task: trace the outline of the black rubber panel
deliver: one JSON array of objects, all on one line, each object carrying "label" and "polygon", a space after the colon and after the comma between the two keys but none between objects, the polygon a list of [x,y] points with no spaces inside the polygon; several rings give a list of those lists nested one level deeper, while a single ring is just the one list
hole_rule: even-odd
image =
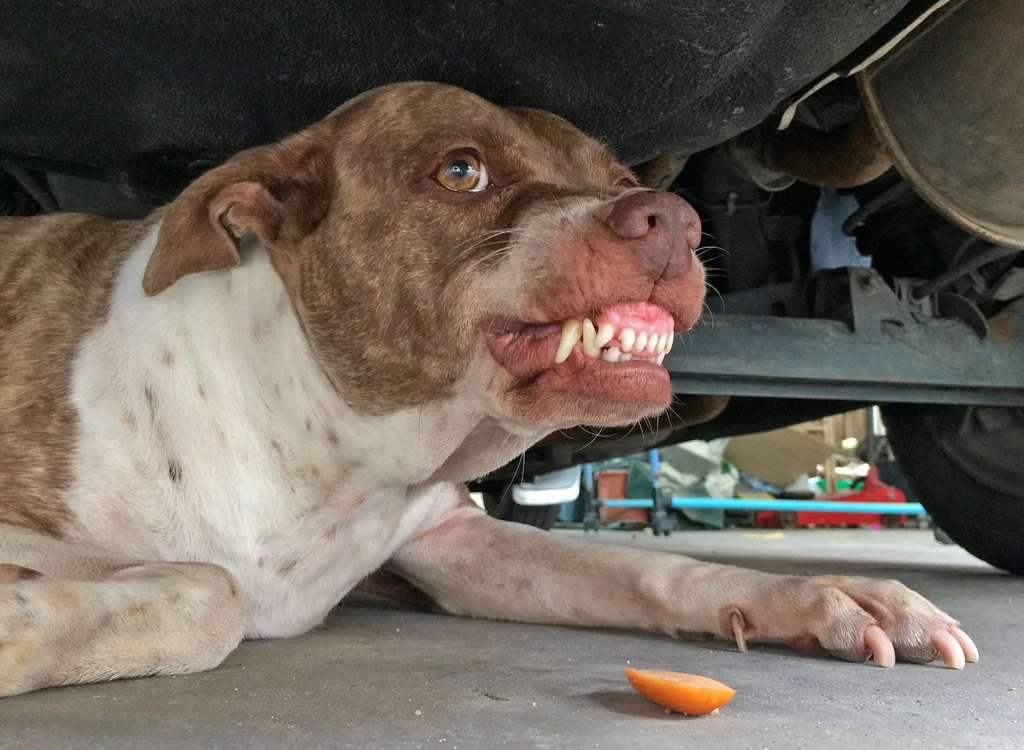
[{"label": "black rubber panel", "polygon": [[499,496],[489,493],[484,493],[484,505],[489,515],[500,520],[505,520],[523,524],[546,530],[550,530],[558,519],[561,505],[526,506],[515,503],[510,490]]},{"label": "black rubber panel", "polygon": [[318,120],[348,98],[371,87],[400,80],[434,80],[463,86],[499,103],[540,107],[555,111],[612,146],[631,165],[661,153],[700,150],[760,123],[782,100],[839,62],[894,18],[908,0],[449,0],[440,3],[416,0],[37,0],[0,4],[0,159],[107,179],[148,201],[166,200],[200,171],[244,148],[274,140]]},{"label": "black rubber panel", "polygon": [[909,404],[882,406],[882,412],[892,449],[909,483],[938,526],[955,541],[977,557],[1001,569],[1018,574],[1024,574],[1024,500],[996,491],[973,478],[952,462],[936,443],[922,416],[922,410],[931,407]]}]

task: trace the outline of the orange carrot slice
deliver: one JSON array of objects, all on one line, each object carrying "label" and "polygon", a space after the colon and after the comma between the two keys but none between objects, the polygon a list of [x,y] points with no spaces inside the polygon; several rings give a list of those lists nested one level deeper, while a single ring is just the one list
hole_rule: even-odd
[{"label": "orange carrot slice", "polygon": [[659,705],[677,712],[693,715],[710,714],[730,701],[735,694],[735,690],[722,683],[712,679],[696,675],[662,670],[643,670],[633,669],[627,666],[625,672],[627,678],[636,691],[646,698]]}]

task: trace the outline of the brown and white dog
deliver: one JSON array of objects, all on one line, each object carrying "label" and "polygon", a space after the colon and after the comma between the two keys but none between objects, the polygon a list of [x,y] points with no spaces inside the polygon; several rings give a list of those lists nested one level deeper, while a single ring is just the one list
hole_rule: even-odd
[{"label": "brown and white dog", "polygon": [[644,191],[608,151],[553,114],[494,106],[463,90],[412,82],[373,90],[282,143],[247,151],[198,179],[172,204],[143,221],[115,221],[76,215],[0,220],[0,696],[58,685],[215,668],[242,638],[286,637],[312,629],[359,581],[382,568],[417,587],[448,612],[524,621],[709,633],[735,638],[783,639],[800,651],[824,650],[848,660],[974,662],[978,651],[950,617],[896,581],[771,575],[645,551],[589,545],[488,517],[472,503],[461,483],[502,465],[553,430],[579,425],[623,425],[662,412],[670,402],[670,378],[659,362],[674,333],[691,327],[701,311],[705,274],[696,258],[700,222],[692,208],[673,194]]}]

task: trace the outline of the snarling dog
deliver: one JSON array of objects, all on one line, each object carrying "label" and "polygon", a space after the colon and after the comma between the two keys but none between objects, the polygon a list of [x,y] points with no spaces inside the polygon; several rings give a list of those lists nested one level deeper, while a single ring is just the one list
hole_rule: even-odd
[{"label": "snarling dog", "polygon": [[0,694],[122,677],[193,672],[216,667],[242,638],[290,637],[313,628],[359,582],[381,568],[452,613],[535,622],[708,633],[736,639],[770,638],[851,660],[974,662],[978,650],[948,615],[895,581],[772,575],[646,551],[593,546],[488,517],[472,503],[462,482],[499,467],[554,430],[579,425],[623,425],[664,411],[671,398],[670,377],[660,362],[676,334],[693,326],[703,305],[704,273],[696,256],[701,224],[693,208],[674,194],[644,190],[606,149],[551,113],[496,107],[458,88],[412,82],[373,90],[284,142],[245,152],[199,178],[171,204],[141,222],[63,215],[0,222]]}]

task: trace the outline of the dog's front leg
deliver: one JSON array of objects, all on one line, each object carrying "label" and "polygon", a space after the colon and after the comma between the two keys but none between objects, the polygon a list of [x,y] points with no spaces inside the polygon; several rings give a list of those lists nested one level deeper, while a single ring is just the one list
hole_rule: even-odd
[{"label": "dog's front leg", "polygon": [[47,687],[143,676],[181,674],[214,668],[240,643],[245,625],[245,605],[236,580],[223,567],[197,563],[134,563],[97,557],[74,546],[27,530],[0,523],[0,698]]},{"label": "dog's front leg", "polygon": [[876,662],[891,667],[896,657],[925,663],[941,655],[947,664],[958,668],[979,657],[973,643],[944,612],[898,582],[850,577],[803,577],[776,575],[699,561],[676,555],[581,542],[513,523],[493,520],[469,502],[453,502],[449,509],[397,553],[390,565],[446,608],[455,613],[540,623],[631,628],[660,631],[673,635],[685,633],[710,633],[736,640],[742,650],[748,638],[782,639],[801,652],[827,651],[843,659],[861,661],[873,656]]}]

